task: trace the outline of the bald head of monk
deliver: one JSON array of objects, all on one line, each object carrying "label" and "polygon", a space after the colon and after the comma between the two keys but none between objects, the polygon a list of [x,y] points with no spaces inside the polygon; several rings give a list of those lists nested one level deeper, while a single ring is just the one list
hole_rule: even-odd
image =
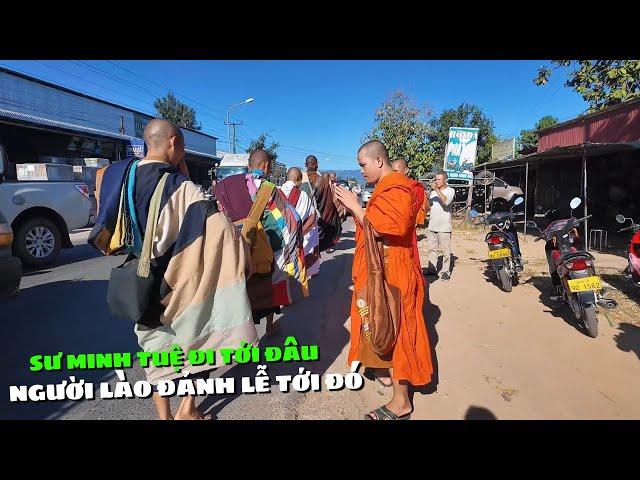
[{"label": "bald head of monk", "polygon": [[302,181],[302,173],[300,169],[296,167],[293,167],[289,168],[286,175],[287,181],[292,181],[295,185],[299,187],[301,185]]},{"label": "bald head of monk", "polygon": [[269,169],[270,162],[271,156],[263,149],[256,149],[251,152],[249,157],[248,164],[250,170],[261,170],[267,174]]},{"label": "bald head of monk", "polygon": [[156,118],[150,121],[145,127],[143,137],[147,147],[147,153],[146,158],[163,161],[177,167],[184,160],[185,152],[184,136],[180,128],[168,121],[163,119]]},{"label": "bald head of monk", "polygon": [[317,158],[313,155],[309,155],[305,160],[305,164],[307,171],[316,172],[317,172],[318,168],[318,162]]},{"label": "bald head of monk", "polygon": [[404,174],[404,175],[408,176],[410,170],[407,161],[404,159],[400,158],[393,161],[392,166],[393,171]]},{"label": "bald head of monk", "polygon": [[361,146],[357,154],[358,163],[361,169],[361,172],[367,182],[371,184],[375,184],[383,177],[393,171],[390,162],[388,153],[386,147],[379,140],[372,140]]}]

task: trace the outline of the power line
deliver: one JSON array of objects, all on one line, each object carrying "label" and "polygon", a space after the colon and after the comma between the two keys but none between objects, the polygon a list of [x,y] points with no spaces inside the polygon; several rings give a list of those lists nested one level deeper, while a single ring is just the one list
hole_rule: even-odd
[{"label": "power line", "polygon": [[194,103],[198,104],[204,108],[209,110],[222,116],[218,118],[224,121],[223,112],[209,107],[194,99],[178,92],[164,85],[149,79],[112,61],[106,61],[113,65],[122,70],[137,76],[142,79],[149,82],[161,87],[169,91],[174,91],[178,95],[193,102]]}]

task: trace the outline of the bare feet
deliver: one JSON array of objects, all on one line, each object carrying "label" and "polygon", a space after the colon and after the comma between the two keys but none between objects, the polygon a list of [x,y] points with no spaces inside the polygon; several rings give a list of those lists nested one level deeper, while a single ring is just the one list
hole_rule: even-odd
[{"label": "bare feet", "polygon": [[175,420],[211,420],[211,415],[204,415],[196,408],[191,409],[179,410],[178,411],[175,416]]}]

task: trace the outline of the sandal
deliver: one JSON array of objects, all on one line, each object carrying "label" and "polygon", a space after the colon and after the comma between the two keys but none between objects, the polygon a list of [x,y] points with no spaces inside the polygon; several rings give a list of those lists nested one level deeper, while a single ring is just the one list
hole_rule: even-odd
[{"label": "sandal", "polygon": [[366,420],[409,420],[412,413],[411,411],[407,414],[400,416],[397,415],[385,406],[384,405],[374,410],[368,414],[364,416]]}]

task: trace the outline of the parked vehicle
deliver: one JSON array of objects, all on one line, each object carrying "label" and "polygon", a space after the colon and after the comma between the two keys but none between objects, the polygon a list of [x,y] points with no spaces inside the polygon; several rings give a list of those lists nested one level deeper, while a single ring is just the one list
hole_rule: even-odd
[{"label": "parked vehicle", "polygon": [[0,297],[12,296],[18,291],[22,275],[22,265],[20,260],[12,254],[13,233],[10,225],[7,222],[0,210]]},{"label": "parked vehicle", "polygon": [[239,154],[223,153],[221,162],[214,170],[215,180],[219,181],[229,176],[240,173],[244,174],[248,173],[248,162],[249,154]]},{"label": "parked vehicle", "polygon": [[629,262],[627,270],[626,270],[630,275],[631,280],[635,285],[640,287],[640,225],[635,223],[633,219],[620,214],[616,215],[616,221],[621,224],[623,224],[630,220],[631,225],[620,229],[619,232],[633,231],[633,234],[629,243],[628,258]]},{"label": "parked vehicle", "polygon": [[0,144],[0,204],[6,221],[13,229],[13,254],[22,260],[25,265],[44,266],[54,261],[62,248],[72,248],[73,245],[69,237],[69,231],[87,226],[90,220],[91,205],[89,188],[86,183],[71,181],[9,181],[4,174],[8,171],[9,159],[4,147]]},{"label": "parked vehicle", "polygon": [[362,201],[363,207],[367,207],[366,206],[372,195],[376,185],[368,184],[362,189]]},{"label": "parked vehicle", "polygon": [[488,256],[490,264],[501,284],[502,288],[505,292],[510,292],[513,286],[518,284],[518,274],[522,272],[522,261],[517,234],[514,224],[517,216],[523,214],[523,212],[513,212],[513,208],[523,203],[523,197],[518,197],[509,211],[505,212],[495,212],[488,216],[484,221],[484,223],[491,226],[491,231],[486,235],[485,240],[488,246],[489,250]]},{"label": "parked vehicle", "polygon": [[[595,338],[598,334],[598,323],[597,314],[599,310],[598,306],[602,305],[608,308],[615,308],[615,301],[602,297],[602,282],[595,269],[595,258],[583,248],[575,247],[580,243],[585,244],[580,238],[577,229],[579,225],[592,215],[581,218],[573,218],[573,210],[581,204],[581,199],[576,197],[570,202],[571,214],[569,218],[561,219],[551,222],[535,241],[546,240],[545,248],[553,283],[557,293],[551,299],[563,301],[570,307],[575,317],[582,325],[590,337]],[[532,221],[528,226],[538,228],[536,223]]]}]

